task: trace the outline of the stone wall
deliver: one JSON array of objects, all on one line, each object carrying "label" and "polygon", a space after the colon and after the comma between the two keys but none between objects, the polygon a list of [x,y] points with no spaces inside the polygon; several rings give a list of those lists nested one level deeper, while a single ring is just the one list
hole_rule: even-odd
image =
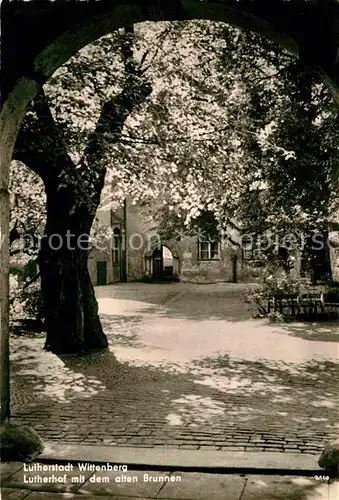
[{"label": "stone wall", "polygon": [[215,260],[199,260],[198,255],[198,243],[196,238],[185,238],[179,244],[181,251],[182,261],[180,277],[181,281],[206,282],[215,282],[222,281],[231,282],[235,281],[248,282],[256,281],[262,271],[262,267],[259,268],[250,263],[243,260],[241,250],[225,245],[221,243],[219,252],[220,258]]},{"label": "stone wall", "polygon": [[329,232],[329,241],[330,255],[332,274],[333,280],[339,281],[339,210],[337,209],[333,211],[333,218],[332,222],[333,224],[332,231]]},{"label": "stone wall", "polygon": [[106,280],[108,285],[114,282],[113,269],[112,264],[112,260],[110,256],[107,252],[92,251],[89,256],[88,261],[88,268],[92,283],[96,286],[98,284],[97,277],[97,262],[106,262],[106,267],[107,271]]},{"label": "stone wall", "polygon": [[128,281],[142,280],[146,275],[146,267],[144,255],[151,246],[154,224],[148,214],[145,214],[141,206],[132,203],[128,198],[126,204],[126,214],[127,222],[126,226],[127,244],[127,277]]},{"label": "stone wall", "polygon": [[181,250],[182,263],[180,277],[182,281],[205,282],[228,281],[232,281],[232,265],[230,256],[226,256],[225,251],[220,251],[220,259],[216,260],[199,260],[198,255],[198,245],[197,238],[191,237],[193,238],[185,238],[179,243]]}]

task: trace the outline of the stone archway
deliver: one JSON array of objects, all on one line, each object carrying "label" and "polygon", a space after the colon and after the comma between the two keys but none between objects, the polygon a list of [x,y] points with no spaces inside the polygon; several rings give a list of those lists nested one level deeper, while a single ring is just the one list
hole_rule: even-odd
[{"label": "stone archway", "polygon": [[174,241],[168,240],[164,240],[160,241],[156,241],[152,244],[147,249],[144,253],[144,265],[145,275],[147,279],[151,279],[154,274],[154,264],[153,260],[154,258],[155,252],[162,252],[162,248],[165,247],[169,250],[172,255],[172,280],[178,281],[180,277],[181,263],[181,255],[179,249],[177,245]]},{"label": "stone archway", "polygon": [[175,0],[133,0],[127,5],[121,0],[112,1],[60,2],[15,2],[4,0],[2,4],[2,108],[0,118],[1,154],[0,185],[0,297],[1,353],[0,369],[3,389],[1,395],[2,417],[9,413],[8,390],[9,386],[8,369],[8,286],[9,252],[8,238],[9,230],[9,196],[8,191],[9,169],[17,134],[29,103],[55,70],[81,48],[100,37],[124,25],[150,20],[156,21],[165,20],[205,19],[222,21],[258,32],[279,43],[309,64],[317,67],[326,85],[331,89],[339,105],[339,48],[339,6],[335,1],[326,3],[322,8],[319,3],[275,1],[270,4],[263,2],[229,0],[225,1]]}]

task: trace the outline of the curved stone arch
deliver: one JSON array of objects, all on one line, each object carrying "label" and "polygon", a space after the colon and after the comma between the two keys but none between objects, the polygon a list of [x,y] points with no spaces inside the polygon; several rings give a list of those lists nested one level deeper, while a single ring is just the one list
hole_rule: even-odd
[{"label": "curved stone arch", "polygon": [[151,277],[153,273],[153,263],[152,259],[154,251],[161,246],[165,246],[171,251],[173,259],[173,276],[177,279],[179,278],[181,269],[182,259],[180,250],[177,244],[174,240],[157,240],[151,241],[149,246],[145,251],[143,256],[144,266],[145,273],[146,277]]},{"label": "curved stone arch", "polygon": [[173,258],[177,258],[177,259],[181,260],[181,253],[178,246],[176,242],[172,240],[164,240],[163,242],[162,240],[162,245],[166,247],[171,251]]},{"label": "curved stone arch", "polygon": [[163,246],[167,247],[171,252],[173,257],[173,258],[177,258],[179,259],[181,258],[181,254],[178,246],[177,243],[172,240],[161,240],[153,241],[151,240],[150,244],[144,253],[144,258],[147,257],[152,257],[154,250],[159,248],[159,243]]},{"label": "curved stone arch", "polygon": [[[20,67],[23,57],[30,59],[30,68],[26,76],[34,77],[40,84],[50,77],[57,68],[84,46],[124,25],[149,20],[153,21],[168,20],[201,19],[224,22],[259,33],[281,45],[298,56],[300,47],[305,40],[304,31],[309,29],[306,40],[311,46],[313,35],[310,30],[317,27],[315,23],[319,22],[324,11],[306,3],[298,6],[277,0],[273,5],[256,2],[239,2],[235,0],[222,1],[213,0],[202,2],[198,0],[175,0],[171,2],[164,0],[132,0],[126,5],[122,1],[116,0],[114,6],[109,2],[86,2],[87,6],[78,2],[77,8],[71,3],[61,5],[56,2],[39,9],[26,4],[25,9],[15,11],[15,26],[22,27],[30,20],[33,32],[35,23],[45,22],[52,34],[40,34],[32,50],[28,49],[18,62]],[[333,33],[333,41],[330,37],[325,41],[338,44],[338,40],[335,36],[339,21],[335,22],[335,10],[333,15],[329,14],[325,19]],[[3,15],[10,0],[4,0]],[[17,40],[18,36],[14,26],[12,38]],[[27,28],[23,37],[32,35]],[[321,35],[326,37],[325,26]],[[313,52],[313,47],[309,47],[309,55]],[[321,41],[318,37],[316,43],[317,47]],[[328,3],[326,9],[331,8]],[[27,19],[24,17],[27,11]],[[20,56],[20,51],[16,55]]]},{"label": "curved stone arch", "polygon": [[162,240],[162,245],[166,247],[171,251],[173,259],[173,276],[177,279],[179,279],[181,270],[182,263],[182,259],[180,250],[177,244],[174,240],[164,240],[163,242]]}]

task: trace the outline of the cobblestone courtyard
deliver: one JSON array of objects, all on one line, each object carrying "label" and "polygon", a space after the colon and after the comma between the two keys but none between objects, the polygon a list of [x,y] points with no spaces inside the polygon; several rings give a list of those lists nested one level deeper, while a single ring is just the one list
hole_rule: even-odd
[{"label": "cobblestone courtyard", "polygon": [[318,453],[326,440],[337,435],[339,400],[336,389],[339,385],[338,352],[339,324],[301,324],[271,325],[261,320],[252,320],[243,300],[244,286],[221,283],[216,285],[170,284],[132,284],[96,288],[101,317],[111,350],[86,357],[59,357],[43,351],[43,337],[13,337],[11,341],[12,375],[12,410],[14,422],[32,425],[45,440],[73,443],[144,447],[170,447],[195,450],[199,449],[297,452]]}]

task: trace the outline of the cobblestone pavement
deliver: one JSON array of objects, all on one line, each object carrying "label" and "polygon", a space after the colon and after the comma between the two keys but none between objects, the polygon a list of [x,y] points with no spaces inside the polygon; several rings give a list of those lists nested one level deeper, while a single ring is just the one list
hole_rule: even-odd
[{"label": "cobblestone pavement", "polygon": [[[78,500],[85,498],[92,498],[126,500],[182,499],[189,500],[313,500],[339,500],[339,481],[317,477],[261,475],[227,474],[168,471],[160,472],[147,470],[143,471],[130,470],[118,471],[83,471],[84,464],[80,464],[82,471],[77,465],[69,464],[66,472],[55,469],[51,471],[42,470],[44,463],[24,464],[14,463],[1,463],[0,469],[2,482],[1,494],[3,499],[20,500],[29,500],[67,498]],[[85,464],[93,468],[95,464]]]},{"label": "cobblestone pavement", "polygon": [[337,393],[339,382],[338,355],[339,324],[308,324],[270,325],[261,320],[251,320],[243,301],[244,286],[227,284],[197,285],[179,283],[164,285],[130,284],[97,288],[102,321],[110,343],[110,350],[87,357],[59,357],[42,351],[43,337],[13,337],[11,342],[13,413],[13,422],[31,425],[46,440],[73,443],[144,447],[169,447],[197,450],[215,450],[303,452],[318,454],[326,440],[337,435],[339,426],[338,417],[339,399]]}]

